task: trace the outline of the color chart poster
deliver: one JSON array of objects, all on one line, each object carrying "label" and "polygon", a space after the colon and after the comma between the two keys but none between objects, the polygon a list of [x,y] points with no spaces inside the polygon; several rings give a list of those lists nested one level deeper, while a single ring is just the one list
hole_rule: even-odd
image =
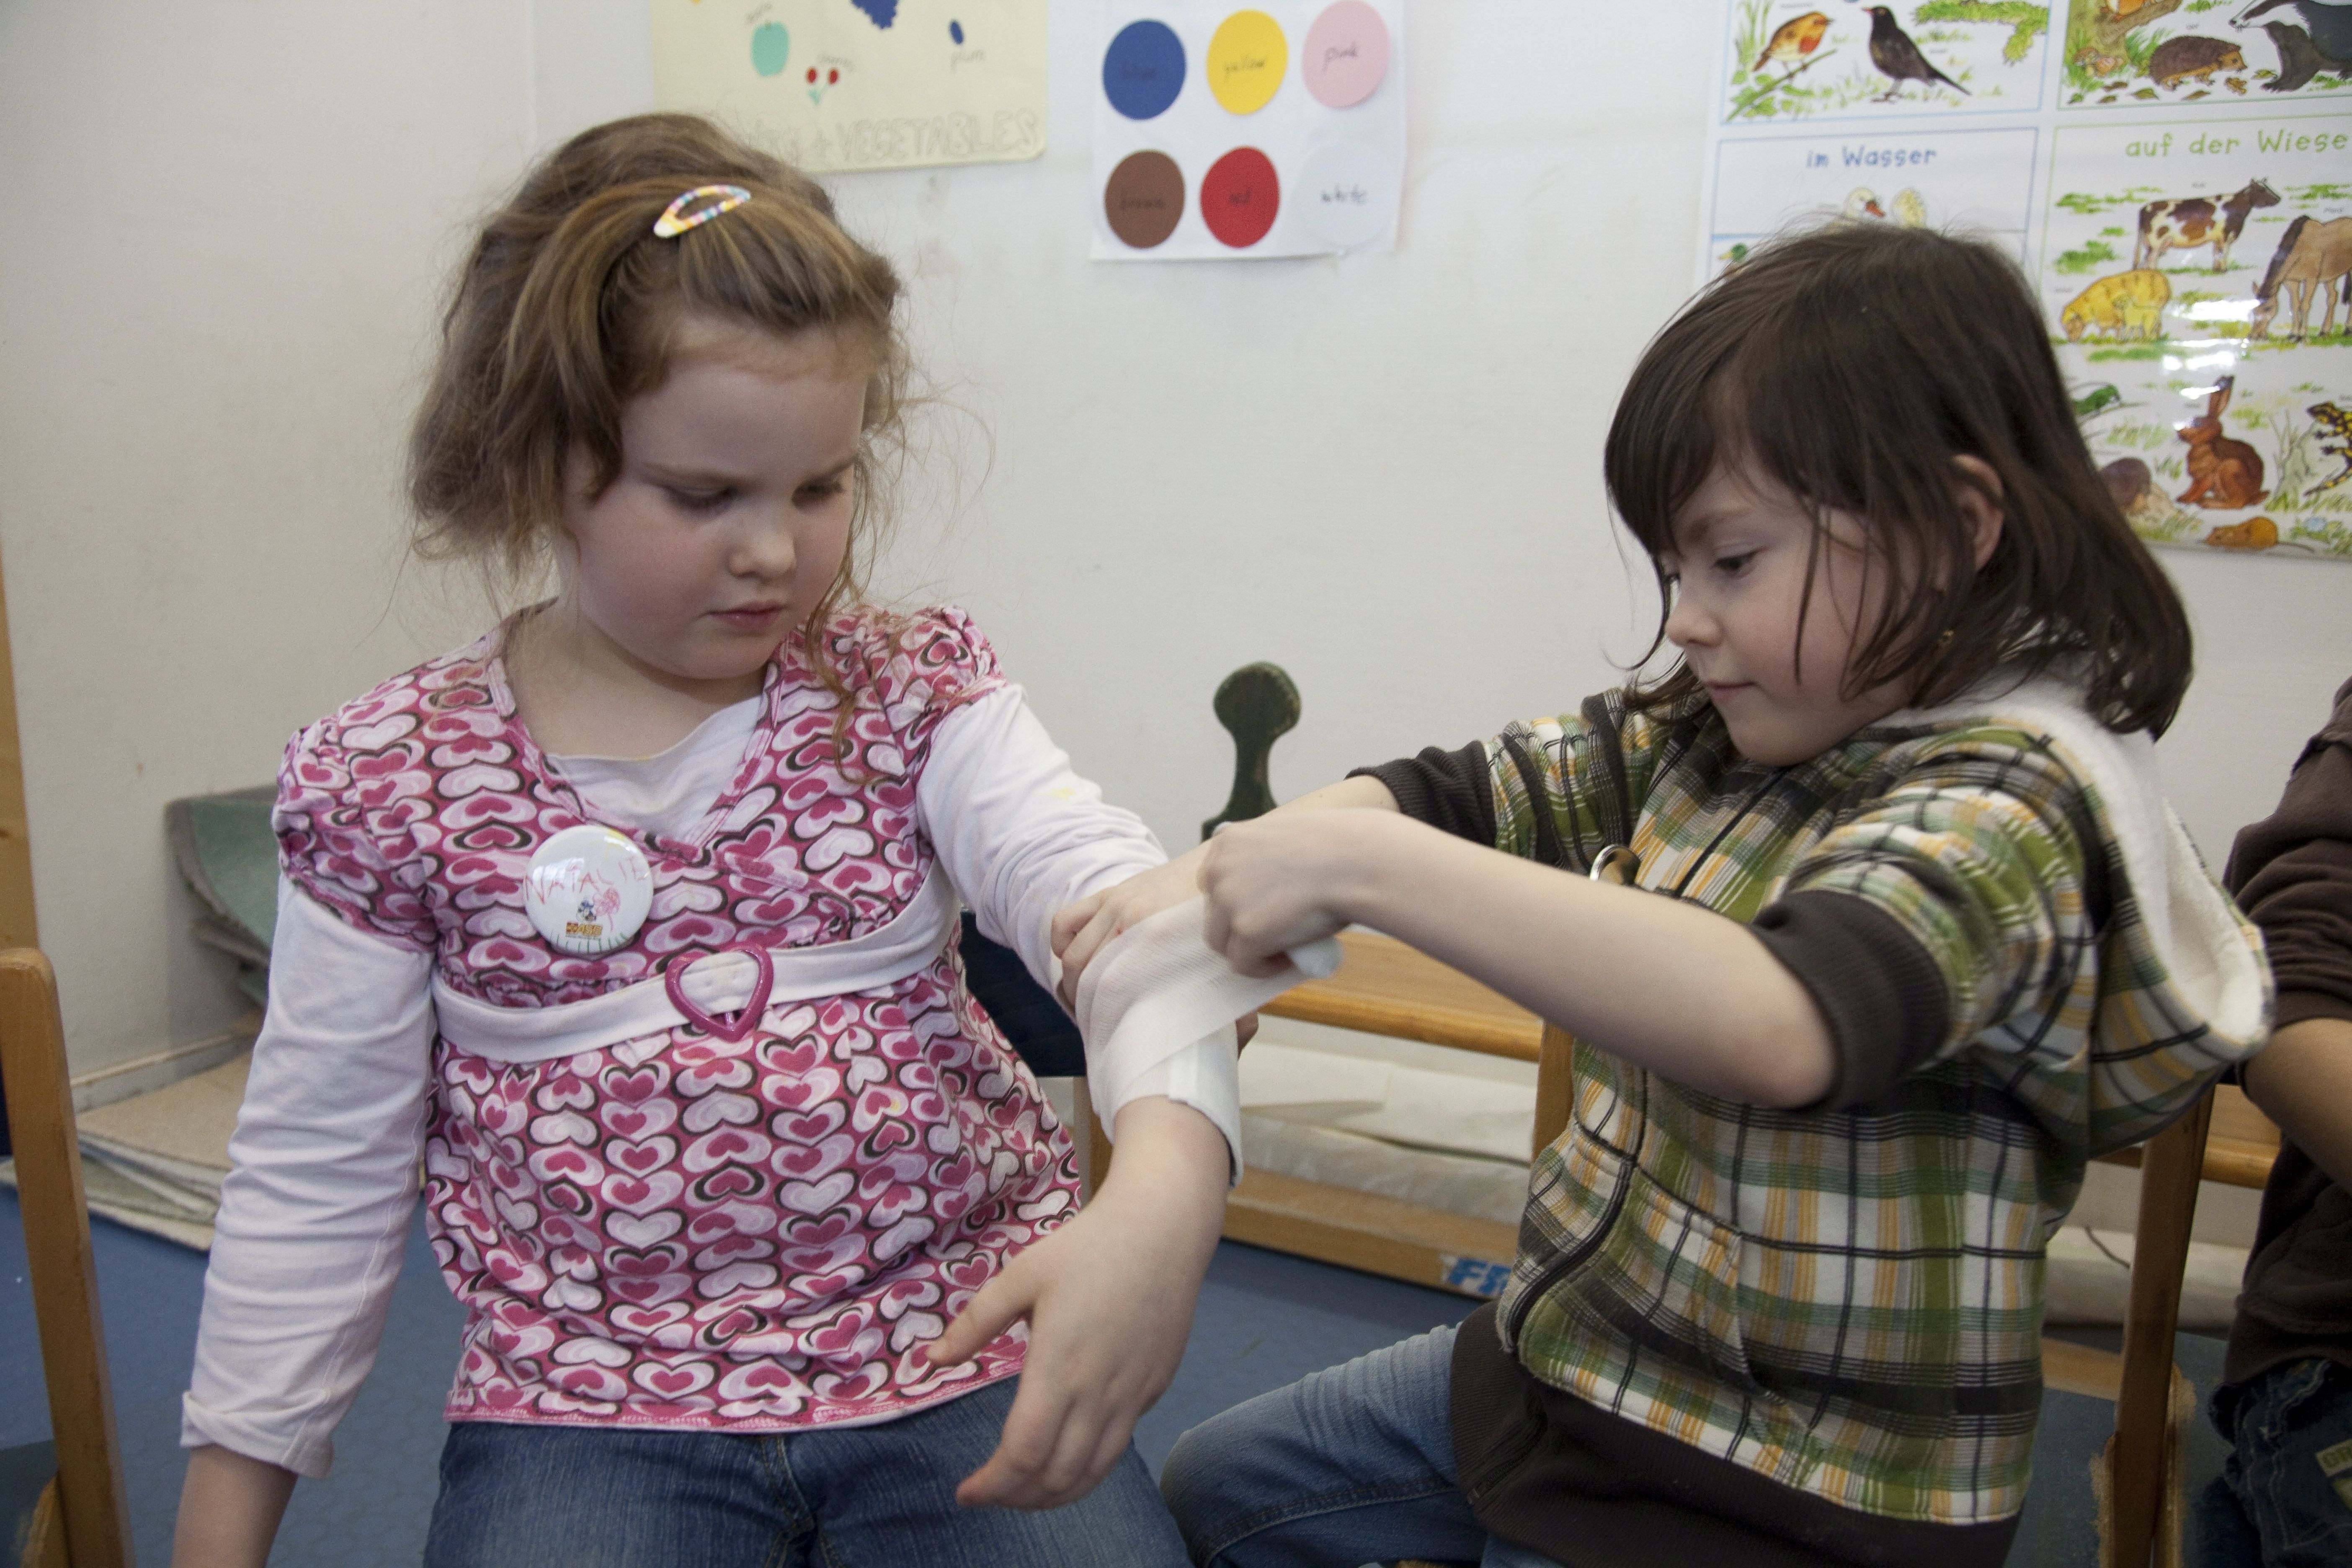
[{"label": "color chart poster", "polygon": [[1227,259],[1307,256],[1394,248],[1404,158],[1403,0],[1265,0],[1257,7],[1237,7],[1226,0],[1101,0],[1094,54],[1094,258],[1108,260]]},{"label": "color chart poster", "polygon": [[1042,154],[1046,141],[1046,0],[649,0],[657,107],[713,114],[751,133],[797,165],[820,173],[1028,160]]},{"label": "color chart poster", "polygon": [[2156,543],[2315,559],[2352,559],[2352,0],[1926,0],[1871,7],[1836,0],[1727,0],[1706,183],[1703,279],[1735,267],[1771,233],[1825,221],[1924,226],[1984,237],[2018,258],[2037,294],[2077,416],[2110,489],[2141,536]]}]

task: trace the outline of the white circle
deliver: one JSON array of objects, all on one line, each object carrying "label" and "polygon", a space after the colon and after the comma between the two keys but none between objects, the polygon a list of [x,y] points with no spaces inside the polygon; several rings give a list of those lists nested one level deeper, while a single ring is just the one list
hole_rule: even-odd
[{"label": "white circle", "polygon": [[544,842],[531,858],[524,889],[526,911],[533,926],[552,947],[573,955],[591,956],[612,951],[631,942],[644,923],[651,906],[652,877],[646,858],[635,844],[614,829],[584,824],[558,832]]},{"label": "white circle", "polygon": [[1327,143],[1311,153],[1302,163],[1295,194],[1286,191],[1286,202],[1318,240],[1337,249],[1351,249],[1380,238],[1397,208],[1396,174],[1388,158],[1364,142],[1345,141]]}]

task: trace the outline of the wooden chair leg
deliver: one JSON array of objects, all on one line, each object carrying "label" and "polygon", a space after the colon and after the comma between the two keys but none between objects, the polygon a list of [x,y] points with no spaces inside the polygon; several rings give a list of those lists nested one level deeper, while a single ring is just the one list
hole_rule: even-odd
[{"label": "wooden chair leg", "polygon": [[130,1562],[127,1501],[100,1313],[94,1260],[53,972],[46,957],[32,948],[0,952],[0,1074],[5,1077],[8,1118],[58,1468],[52,1489],[66,1557],[75,1568],[122,1568]]},{"label": "wooden chair leg", "polygon": [[1572,1108],[1573,1088],[1571,1067],[1574,1040],[1569,1033],[1549,1024],[1544,1026],[1539,1051],[1532,1154],[1538,1155],[1565,1131]]},{"label": "wooden chair leg", "polygon": [[2210,1092],[2179,1120],[2147,1144],[2141,1170],[2138,1214],[2125,1329],[2122,1377],[2116,1405],[2116,1429],[2106,1452],[2111,1526],[2103,1542],[2102,1568],[2147,1568],[2167,1489],[2179,1484],[2167,1458],[2174,1447],[2174,1345],[2179,1300],[2212,1106]]},{"label": "wooden chair leg", "polygon": [[1113,1145],[1095,1110],[1090,1097],[1086,1091],[1085,1079],[1079,1082],[1078,1097],[1083,1106],[1087,1145],[1084,1187],[1084,1198],[1088,1201],[1099,1191],[1110,1167]]}]

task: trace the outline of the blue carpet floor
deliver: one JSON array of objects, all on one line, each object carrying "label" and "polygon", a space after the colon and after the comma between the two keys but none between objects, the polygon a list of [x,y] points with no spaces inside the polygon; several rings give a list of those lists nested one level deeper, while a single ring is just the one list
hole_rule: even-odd
[{"label": "blue carpet floor", "polygon": [[[418,1220],[375,1370],[337,1438],[338,1465],[329,1480],[299,1486],[270,1563],[289,1568],[372,1568],[417,1563],[436,1486],[436,1465],[445,1428],[439,1417],[462,1316],[432,1266]],[[1155,1472],[1180,1433],[1212,1414],[1304,1374],[1467,1314],[1468,1300],[1227,1242],[1221,1247],[1203,1289],[1185,1361],[1171,1391],[1137,1428],[1137,1445]],[[138,1560],[152,1568],[166,1564],[184,1460],[178,1448],[178,1396],[186,1381],[201,1300],[204,1256],[97,1219],[92,1228]],[[2093,1568],[2096,1559],[2088,1467],[2113,1426],[2110,1404],[2055,1391],[2046,1396],[2032,1491],[2010,1563],[2021,1568]],[[48,1428],[16,1197],[0,1192],[0,1449],[46,1439]],[[2221,1469],[2221,1439],[2200,1420],[2191,1443],[2189,1491],[2199,1493]],[[2220,1342],[2182,1336],[2180,1362],[2204,1395],[2219,1374]],[[2209,1549],[2189,1556],[2201,1568],[2233,1568],[2238,1554]],[[2200,1540],[2225,1540],[2209,1524]]]}]

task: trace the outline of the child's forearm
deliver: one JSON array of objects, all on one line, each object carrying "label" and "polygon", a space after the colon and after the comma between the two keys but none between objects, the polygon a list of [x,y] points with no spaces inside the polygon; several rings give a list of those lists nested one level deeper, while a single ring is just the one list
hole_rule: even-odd
[{"label": "child's forearm", "polygon": [[1199,1249],[1204,1261],[1221,1228],[1231,1172],[1232,1152],[1222,1131],[1202,1111],[1156,1093],[1131,1101],[1118,1110],[1115,1125],[1115,1157],[1097,1199],[1109,1198],[1120,1205],[1147,1205],[1181,1246]]},{"label": "child's forearm", "polygon": [[1790,1107],[1815,1102],[1834,1085],[1837,1061],[1828,1028],[1809,992],[1744,925],[1688,903],[1589,880],[1466,842],[1390,812],[1367,811],[1244,825],[1222,837],[1202,874],[1212,902],[1210,942],[1244,964],[1341,925],[1359,922],[1388,933],[1472,975],[1572,1033],[1691,1087],[1758,1104]]},{"label": "child's forearm", "polygon": [[2247,1095],[2336,1184],[2352,1188],[2352,1020],[2313,1016],[2280,1029],[2261,1052],[2247,1061],[2242,1080]]},{"label": "child's forearm", "polygon": [[1030,1349],[1018,1392],[996,1453],[958,1488],[964,1506],[1059,1507],[1087,1494],[1125,1451],[1135,1421],[1169,1385],[1183,1353],[1200,1283],[1217,1242],[1230,1167],[1226,1140],[1205,1116],[1162,1096],[1132,1100],[1118,1112],[1118,1157],[1096,1197],[1059,1229],[1017,1257],[970,1302],[927,1353],[936,1365],[964,1362],[1021,1317],[1030,1321]]},{"label": "child's forearm", "polygon": [[205,1446],[191,1450],[176,1524],[173,1557],[173,1568],[262,1568],[297,1479],[293,1472],[216,1446]]}]

